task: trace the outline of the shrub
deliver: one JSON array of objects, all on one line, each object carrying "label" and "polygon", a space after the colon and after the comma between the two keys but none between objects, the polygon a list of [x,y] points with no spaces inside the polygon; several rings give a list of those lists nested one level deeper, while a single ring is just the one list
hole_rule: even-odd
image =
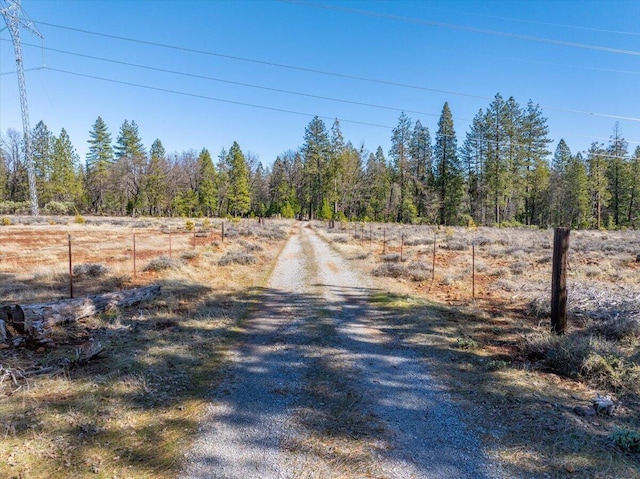
[{"label": "shrub", "polygon": [[254,243],[250,243],[244,240],[240,240],[238,243],[242,248],[244,251],[249,253],[252,252],[257,252],[264,251],[264,249],[260,244]]},{"label": "shrub", "polygon": [[189,231],[193,231],[195,227],[195,225],[194,221],[190,220],[186,220],[185,225],[185,230]]},{"label": "shrub", "polygon": [[8,226],[12,224],[12,222],[10,218],[6,217],[2,217],[0,221],[0,225],[4,226]]},{"label": "shrub", "polygon": [[228,252],[219,260],[218,265],[221,266],[227,266],[232,264],[247,265],[254,264],[258,261],[255,256],[245,252],[233,251]]},{"label": "shrub", "polygon": [[83,215],[77,214],[74,219],[74,223],[79,224],[84,224],[86,223],[86,219],[82,216]]},{"label": "shrub", "polygon": [[348,235],[336,235],[331,241],[335,243],[345,244],[349,242],[350,238]]},{"label": "shrub", "polygon": [[640,453],[640,434],[639,432],[626,429],[616,428],[610,436],[616,446],[624,452],[631,453]]},{"label": "shrub", "polygon": [[384,262],[399,262],[400,260],[400,254],[398,253],[389,253],[381,256],[380,259]]},{"label": "shrub", "polygon": [[522,274],[530,267],[527,263],[519,261],[520,262],[513,263],[510,267],[510,271],[512,275],[517,276]]},{"label": "shrub", "polygon": [[467,350],[472,349],[477,349],[479,345],[476,341],[471,338],[467,337],[463,337],[465,338],[457,338],[456,340],[455,347],[461,349]]},{"label": "shrub", "polygon": [[161,256],[150,261],[143,269],[143,271],[151,272],[155,272],[170,269],[178,269],[186,264],[182,260],[170,258],[166,256]]},{"label": "shrub", "polygon": [[374,270],[373,273],[374,276],[385,277],[398,278],[406,275],[406,270],[405,266],[399,263],[395,262],[387,262],[389,263],[384,263]]},{"label": "shrub", "polygon": [[442,247],[445,249],[453,251],[464,251],[468,249],[469,245],[467,241],[465,240],[459,240],[449,239]]},{"label": "shrub", "polygon": [[44,210],[47,214],[58,215],[64,215],[68,214],[71,210],[73,206],[71,204],[62,202],[55,201],[51,201],[44,206]]},{"label": "shrub", "polygon": [[110,269],[106,266],[98,263],[87,263],[85,264],[78,264],[73,267],[73,275],[79,277],[84,276],[88,276],[93,278],[97,278],[109,273]]},{"label": "shrub", "polygon": [[619,341],[629,338],[640,338],[640,320],[632,317],[625,317],[621,316],[616,318],[605,320],[597,320],[589,323],[589,329],[593,334],[601,336],[607,339]]},{"label": "shrub", "polygon": [[431,267],[426,263],[422,261],[413,261],[408,265],[407,269],[407,273],[413,281],[424,281],[431,278],[432,274]]}]

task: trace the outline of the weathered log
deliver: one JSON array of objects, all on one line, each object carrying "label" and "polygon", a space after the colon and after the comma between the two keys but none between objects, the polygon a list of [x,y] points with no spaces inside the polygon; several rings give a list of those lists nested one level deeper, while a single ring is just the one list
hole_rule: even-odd
[{"label": "weathered log", "polygon": [[10,306],[4,308],[4,312],[7,317],[7,322],[12,325],[23,334],[27,334],[32,337],[39,337],[45,334],[47,330],[54,326],[79,320],[79,319],[95,315],[112,309],[131,306],[160,296],[160,285],[154,285],[147,287],[103,294],[80,298],[69,299],[46,303]]}]

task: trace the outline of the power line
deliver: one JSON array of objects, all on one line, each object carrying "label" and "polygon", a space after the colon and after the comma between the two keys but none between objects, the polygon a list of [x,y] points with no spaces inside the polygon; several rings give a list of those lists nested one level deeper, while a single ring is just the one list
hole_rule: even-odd
[{"label": "power line", "polygon": [[[178,75],[186,77],[211,81],[274,92],[311,98],[337,102],[354,105],[394,111],[410,113],[428,116],[439,117],[439,114],[384,105],[381,105],[313,94],[259,85],[196,74],[145,65],[100,57],[47,47],[47,51],[65,54],[93,60],[153,71]],[[454,119],[465,121],[472,121],[466,118],[456,117]],[[24,43],[22,45],[39,48],[39,46],[31,44]]]},{"label": "power line", "polygon": [[[119,80],[110,79],[93,75],[91,75],[45,66],[43,69],[65,74],[92,79],[150,90],[207,100],[261,109],[266,110],[292,114],[309,117],[316,117],[327,120],[338,120],[341,122],[383,128],[390,130],[395,128],[391,126],[327,116],[317,115],[303,112],[260,105],[223,99],[209,96],[157,87]],[[495,140],[486,138],[470,137],[466,137],[466,139],[488,143],[495,142]],[[514,146],[525,147],[529,145],[515,142],[509,143]],[[457,135],[443,135],[446,137],[457,138]],[[635,141],[625,140],[628,143],[636,143]]]},{"label": "power line", "polygon": [[475,16],[479,17],[496,19],[528,24],[548,26],[557,27],[565,29],[572,29],[597,32],[631,36],[640,36],[640,32],[634,32],[606,29],[566,24],[529,20],[520,18],[506,17],[494,15],[484,14],[466,11],[460,11],[436,8],[438,10],[452,13]]},{"label": "power line", "polygon": [[635,56],[640,56],[640,51],[621,49],[598,45],[587,44],[519,34],[459,25],[421,19],[358,9],[333,5],[320,4],[301,0],[277,0],[281,2],[322,9],[373,17],[424,25],[490,35],[548,44],[600,51],[610,53]]},{"label": "power line", "polygon": [[[36,20],[38,24],[70,31],[151,46],[221,58],[298,71],[352,80],[422,91],[426,91],[456,96],[492,101],[492,97],[429,87],[386,80],[377,79],[322,70],[249,58],[178,46],[104,33],[49,23]],[[584,115],[631,121],[640,121],[639,117],[632,117],[596,112],[545,105],[539,105],[546,109]]]},{"label": "power line", "polygon": [[166,93],[168,93],[195,98],[249,107],[309,117],[316,117],[324,119],[333,120],[337,119],[342,122],[382,128],[389,129],[393,128],[391,126],[327,116],[318,115],[291,110],[230,100],[192,93],[152,86],[112,79],[55,68],[47,66],[44,69],[60,73],[98,80],[113,83]]}]

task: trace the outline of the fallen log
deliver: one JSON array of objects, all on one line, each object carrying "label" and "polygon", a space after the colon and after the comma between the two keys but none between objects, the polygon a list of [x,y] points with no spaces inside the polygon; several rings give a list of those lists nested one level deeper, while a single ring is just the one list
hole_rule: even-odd
[{"label": "fallen log", "polygon": [[22,333],[34,338],[43,337],[48,330],[57,325],[76,321],[82,318],[89,317],[116,308],[128,307],[160,296],[160,285],[153,285],[147,287],[102,294],[81,298],[77,298],[45,303],[25,305],[3,306],[2,311],[7,323]]}]

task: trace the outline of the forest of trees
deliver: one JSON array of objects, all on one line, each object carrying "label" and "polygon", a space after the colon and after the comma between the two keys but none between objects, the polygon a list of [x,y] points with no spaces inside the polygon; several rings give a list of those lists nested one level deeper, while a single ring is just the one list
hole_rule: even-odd
[{"label": "forest of trees", "polygon": [[[168,154],[158,138],[147,149],[140,138],[136,121],[124,121],[114,139],[100,116],[90,128],[87,157],[82,162],[64,128],[56,137],[41,120],[34,128],[31,137],[39,204],[43,213],[172,216],[279,216],[323,219],[383,221],[453,225],[505,225],[568,226],[576,228],[640,227],[640,145],[631,153],[618,124],[614,124],[608,144],[593,142],[587,151],[574,153],[562,138],[553,153],[549,149],[550,140],[547,122],[538,105],[530,101],[523,106],[498,94],[485,110],[479,110],[459,147],[452,112],[445,102],[434,135],[420,122],[401,114],[391,135],[391,150],[370,152],[345,140],[337,119],[330,128],[317,116],[306,127],[301,148],[284,152],[267,168],[236,142],[213,158],[207,149]],[[0,141],[0,214],[28,213],[30,205],[22,135],[10,128]]]}]

